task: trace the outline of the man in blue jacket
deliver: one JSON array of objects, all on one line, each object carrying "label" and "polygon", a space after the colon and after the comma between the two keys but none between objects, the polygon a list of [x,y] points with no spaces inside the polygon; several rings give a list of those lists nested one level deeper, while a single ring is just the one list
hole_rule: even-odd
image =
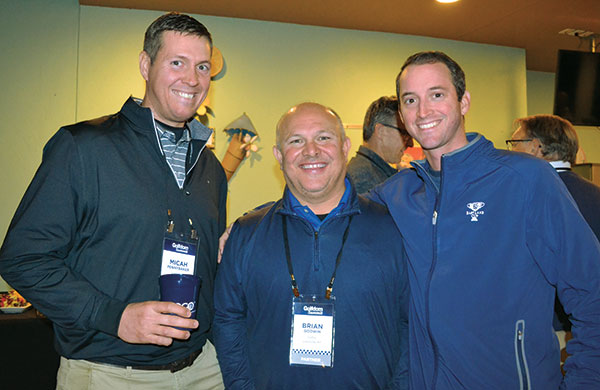
[{"label": "man in blue jacket", "polygon": [[[422,52],[409,57],[401,69],[396,82],[401,117],[409,133],[423,148],[427,160],[412,162],[413,169],[405,169],[374,190],[371,196],[387,205],[403,237],[409,260],[409,276],[411,288],[410,333],[410,383],[414,389],[573,389],[600,389],[600,245],[558,176],[549,164],[533,157],[497,149],[479,133],[465,133],[464,118],[470,104],[463,71],[457,63],[442,52]],[[566,377],[561,376],[558,342],[552,328],[555,290],[573,322],[573,338],[566,349],[571,355],[565,363]]]},{"label": "man in blue jacket", "polygon": [[[212,131],[192,118],[207,94],[210,83],[211,36],[205,26],[186,14],[170,13],[157,18],[147,29],[139,62],[141,74],[147,84],[143,100],[129,98],[118,113],[61,128],[45,147],[42,163],[15,214],[0,253],[0,270],[2,277],[52,320],[61,361],[57,379],[58,389],[210,389],[222,389],[223,385],[214,348],[209,340],[213,311],[212,305],[218,238],[225,226],[226,178],[218,160],[205,145]],[[168,242],[183,242],[187,248],[196,247],[195,264],[184,271],[203,278],[195,317],[190,319],[191,311],[175,303],[159,301],[159,276],[166,272],[169,260]]]},{"label": "man in blue jacket", "polygon": [[351,143],[345,136],[340,118],[330,109],[315,103],[304,103],[294,107],[282,116],[277,126],[276,145],[273,150],[283,172],[287,185],[281,200],[238,219],[231,231],[216,280],[214,333],[217,352],[226,388],[234,389],[407,389],[407,316],[408,290],[403,247],[397,230],[385,207],[357,195],[350,181],[345,177],[347,156]]}]

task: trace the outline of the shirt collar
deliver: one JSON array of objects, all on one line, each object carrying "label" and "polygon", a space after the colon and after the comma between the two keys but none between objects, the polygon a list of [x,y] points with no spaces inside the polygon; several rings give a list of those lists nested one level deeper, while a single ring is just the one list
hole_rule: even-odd
[{"label": "shirt collar", "polygon": [[183,133],[182,137],[178,140],[176,140],[175,134],[171,131],[167,129],[163,129],[163,127],[156,121],[156,128],[161,138],[165,138],[169,140],[172,144],[176,144],[182,142],[188,142],[191,140],[190,131],[186,125],[183,129]]},{"label": "shirt collar", "polygon": [[[186,123],[186,127],[190,134],[190,139],[203,141],[207,142],[213,132],[212,130],[203,124],[198,120],[194,118]],[[143,101],[142,99],[133,97],[131,98],[140,108]],[[155,124],[155,131],[158,126],[156,124],[154,119],[154,115],[149,108],[152,118],[152,119]],[[163,134],[157,134],[158,138]]]},{"label": "shirt collar", "polygon": [[344,181],[345,185],[345,191],[339,203],[327,216],[322,222],[309,207],[301,205],[297,198],[293,195],[291,191],[287,191],[291,207],[295,214],[305,219],[312,225],[315,230],[319,230],[323,223],[343,210],[348,203],[352,188],[347,176]]},{"label": "shirt collar", "polygon": [[564,169],[570,169],[571,167],[571,163],[566,161],[551,161],[549,162],[555,169],[559,170]]}]

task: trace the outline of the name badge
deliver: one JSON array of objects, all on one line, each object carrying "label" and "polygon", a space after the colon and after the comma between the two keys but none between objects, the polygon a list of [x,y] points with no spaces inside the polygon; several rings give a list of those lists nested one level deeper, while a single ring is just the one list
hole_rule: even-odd
[{"label": "name badge", "polygon": [[289,361],[290,365],[302,365],[326,367],[333,367],[334,355],[334,329],[335,325],[334,320],[335,314],[334,305],[335,297],[333,296],[329,299],[312,295],[305,298],[302,294],[298,297],[294,297],[292,304],[292,323]]},{"label": "name badge", "polygon": [[163,244],[163,252],[161,270],[161,275],[172,274],[184,274],[193,275],[194,273],[197,246],[196,244],[181,240],[177,240],[169,238],[165,238]]}]

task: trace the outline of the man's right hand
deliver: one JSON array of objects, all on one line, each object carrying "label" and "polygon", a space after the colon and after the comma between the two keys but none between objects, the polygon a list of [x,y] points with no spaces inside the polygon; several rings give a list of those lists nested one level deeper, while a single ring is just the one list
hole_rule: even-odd
[{"label": "man's right hand", "polygon": [[[188,309],[173,302],[147,301],[148,302],[133,303],[128,305],[123,312],[118,329],[118,336],[125,342],[137,344],[153,344],[165,346],[169,346],[174,339],[186,340],[191,336],[189,331],[176,329],[175,327],[192,329],[196,329],[199,325],[197,320],[189,318],[191,313]],[[171,313],[176,315],[170,315],[166,313]]]},{"label": "man's right hand", "polygon": [[233,224],[230,224],[227,228],[225,232],[223,233],[219,239],[218,259],[217,260],[219,264],[221,262],[224,249],[226,243],[229,237]]}]

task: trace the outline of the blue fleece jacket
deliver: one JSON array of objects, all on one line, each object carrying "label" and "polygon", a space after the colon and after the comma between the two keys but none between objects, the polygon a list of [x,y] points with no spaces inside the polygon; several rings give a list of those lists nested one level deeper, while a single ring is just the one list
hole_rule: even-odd
[{"label": "blue fleece jacket", "polygon": [[[234,389],[407,389],[407,323],[408,291],[404,252],[399,234],[385,207],[358,196],[352,191],[348,204],[326,219],[317,232],[305,218],[295,214],[286,191],[284,198],[273,205],[253,212],[239,219],[232,229],[217,276],[215,294],[216,315],[213,329],[218,356],[226,388]],[[334,367],[289,366],[292,294],[282,235],[282,218],[285,214],[287,219],[289,243],[294,272],[301,294],[323,294],[333,271],[336,258],[349,217],[353,217],[333,288],[336,301]]]},{"label": "blue fleece jacket", "polygon": [[[600,245],[558,176],[547,162],[521,154],[495,149],[490,141],[477,134],[468,134],[468,145],[442,157],[440,189],[438,193],[427,171],[427,161],[416,162],[413,169],[404,169],[370,194],[387,205],[403,237],[409,260],[409,278],[411,287],[410,330],[410,381],[413,389],[558,389],[600,389]],[[562,383],[558,342],[552,328],[555,288],[573,323],[573,338],[566,348],[571,355],[564,364],[566,375]]]}]

